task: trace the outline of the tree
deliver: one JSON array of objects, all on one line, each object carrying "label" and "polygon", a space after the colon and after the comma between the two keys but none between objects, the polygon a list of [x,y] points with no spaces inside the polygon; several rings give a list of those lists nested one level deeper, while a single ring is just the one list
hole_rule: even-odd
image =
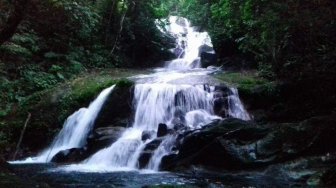
[{"label": "tree", "polygon": [[14,35],[17,28],[23,19],[26,7],[29,1],[30,0],[15,0],[14,3],[14,9],[12,13],[9,16],[5,24],[1,30],[0,28],[0,45],[7,41]]}]

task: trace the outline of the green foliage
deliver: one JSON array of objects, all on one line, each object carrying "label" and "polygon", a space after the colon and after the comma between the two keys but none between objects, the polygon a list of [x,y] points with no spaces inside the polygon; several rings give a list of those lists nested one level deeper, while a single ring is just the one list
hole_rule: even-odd
[{"label": "green foliage", "polygon": [[0,47],[0,51],[3,53],[4,53],[14,56],[18,56],[24,58],[31,58],[32,56],[32,55],[31,51],[26,48],[16,44],[5,44]]}]

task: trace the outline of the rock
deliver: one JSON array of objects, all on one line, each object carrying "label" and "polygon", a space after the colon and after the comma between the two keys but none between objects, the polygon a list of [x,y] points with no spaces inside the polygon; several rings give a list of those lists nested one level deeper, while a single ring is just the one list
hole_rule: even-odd
[{"label": "rock", "polygon": [[217,97],[226,97],[232,95],[233,93],[230,88],[226,85],[216,85],[214,89],[214,91],[215,91],[217,95],[220,95]]},{"label": "rock", "polygon": [[138,160],[139,168],[141,169],[146,167],[150,159],[154,152],[158,147],[161,144],[162,140],[161,138],[156,138],[158,139],[155,139],[146,145],[143,151],[142,151]]},{"label": "rock", "polygon": [[57,153],[51,160],[51,162],[58,163],[74,163],[79,162],[83,160],[89,156],[89,154],[85,149],[81,148],[73,148],[71,149],[63,150]]},{"label": "rock", "polygon": [[173,130],[176,131],[180,130],[186,127],[184,124],[178,123],[179,124],[174,124]]},{"label": "rock", "polygon": [[215,114],[218,116],[223,117],[223,118],[228,117],[229,102],[227,98],[221,97],[217,98],[215,98],[214,101],[213,109]]},{"label": "rock", "polygon": [[125,85],[127,86],[116,86],[113,91],[107,99],[99,113],[96,119],[95,124],[95,128],[104,127],[113,125],[114,126],[120,126],[127,127],[129,123],[128,118],[131,117],[132,113],[132,107],[133,89],[135,89],[131,86]]},{"label": "rock", "polygon": [[201,63],[202,67],[207,67],[213,65],[215,65],[217,62],[217,55],[215,53],[209,52],[202,52],[200,56],[201,58]]},{"label": "rock", "polygon": [[87,146],[90,153],[97,151],[101,149],[110,145],[118,139],[125,130],[127,128],[121,127],[101,127],[103,128],[98,128],[93,131],[89,136],[88,138],[88,142]]},{"label": "rock", "polygon": [[201,60],[199,58],[195,59],[190,65],[190,68],[195,68],[199,67]]},{"label": "rock", "polygon": [[174,163],[168,166],[173,169],[183,167],[188,167],[195,165],[225,169],[245,169],[261,167],[286,161],[301,157],[306,157],[323,154],[327,152],[336,152],[336,148],[332,147],[336,144],[336,129],[334,125],[336,124],[336,116],[330,115],[311,118],[299,123],[284,123],[276,125],[261,126],[257,126],[249,122],[233,118],[211,123],[200,130],[188,132],[178,137],[178,154],[174,159]]},{"label": "rock", "polygon": [[222,118],[228,117],[229,106],[229,102],[228,97],[229,96],[233,94],[231,90],[228,86],[224,85],[218,85],[220,86],[215,86],[214,93],[214,104],[213,106],[214,112],[217,116],[224,117]]},{"label": "rock", "polygon": [[150,159],[153,154],[153,152],[143,151],[140,155],[139,160],[138,158],[139,169],[141,169],[145,168],[148,164]]},{"label": "rock", "polygon": [[157,137],[161,137],[167,135],[168,131],[167,125],[162,123],[161,122],[158,126],[157,135]]},{"label": "rock", "polygon": [[155,132],[154,131],[150,131],[146,130],[142,132],[141,140],[143,141],[147,141],[145,140],[150,139],[154,136]]},{"label": "rock", "polygon": [[203,52],[214,53],[214,51],[213,47],[212,47],[208,45],[204,44],[200,46],[199,49],[199,55],[200,57]]},{"label": "rock", "polygon": [[187,25],[186,19],[179,17],[176,19],[176,24],[177,24],[183,27],[186,27]]},{"label": "rock", "polygon": [[171,167],[173,167],[177,161],[178,157],[178,155],[176,154],[172,154],[164,156],[163,156],[161,160],[161,163],[159,168],[161,169],[159,170],[171,170]]}]

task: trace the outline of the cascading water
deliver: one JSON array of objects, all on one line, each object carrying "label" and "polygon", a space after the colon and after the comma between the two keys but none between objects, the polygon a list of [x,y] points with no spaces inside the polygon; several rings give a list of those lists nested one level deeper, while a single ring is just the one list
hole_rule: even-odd
[{"label": "cascading water", "polygon": [[232,93],[232,95],[228,96],[229,110],[229,116],[244,120],[251,120],[251,118],[249,114],[248,114],[239,98],[238,91],[236,88],[230,88]]},{"label": "cascading water", "polygon": [[[200,67],[200,63],[199,50],[202,45],[212,46],[209,35],[205,32],[204,33],[196,32],[190,25],[189,21],[185,18],[169,17],[170,24],[167,29],[170,33],[176,37],[177,45],[175,51],[178,59],[170,61],[166,66],[166,70],[157,75],[158,78],[151,80],[151,83],[139,84],[135,85],[134,98],[135,116],[132,128],[130,128],[115,142],[111,146],[101,150],[84,162],[84,165],[93,166],[115,170],[128,168],[129,169],[136,169],[139,156],[144,147],[147,142],[141,140],[142,133],[145,131],[158,131],[158,123],[163,123],[173,130],[175,124],[183,125],[190,129],[194,129],[199,128],[215,119],[220,119],[220,117],[214,115],[213,108],[213,96],[211,90],[201,85],[176,85],[168,83],[175,78],[183,78],[187,73],[176,72],[176,69],[181,70],[191,69]],[[172,147],[175,140],[175,136],[169,135],[164,138],[162,142],[149,161],[147,168],[153,170],[158,170],[161,158],[172,151]],[[233,105],[234,109],[230,115],[237,117],[243,116],[244,111],[237,110]],[[236,103],[236,98],[232,96],[232,101]],[[207,71],[202,70],[201,74],[207,74]],[[238,106],[242,106],[240,102]],[[150,141],[156,138],[154,137]]]},{"label": "cascading water", "polygon": [[[109,147],[99,151],[83,163],[91,166],[96,165],[103,167],[117,170],[121,168],[136,168],[139,154],[145,143],[141,140],[141,136],[144,131],[157,131],[159,123],[166,123],[171,129],[176,123],[186,124],[190,127],[194,128],[203,124],[209,123],[212,120],[219,117],[212,115],[212,94],[204,90],[202,86],[180,85],[175,85],[165,83],[167,84],[138,84],[135,86],[134,97],[134,104],[136,109],[135,114],[134,123],[132,127],[125,131],[123,135],[114,143]],[[204,118],[196,118],[192,116],[199,115],[198,111],[205,116]],[[196,112],[191,114],[189,119],[185,119],[185,115],[191,112]],[[187,121],[192,118],[194,121]],[[209,113],[202,113],[205,111]],[[152,166],[156,167],[157,165]]]},{"label": "cascading water", "polygon": [[68,117],[64,124],[63,128],[55,138],[51,145],[37,156],[35,157],[28,158],[22,161],[14,161],[19,164],[20,162],[25,163],[29,162],[34,163],[41,163],[50,162],[53,156],[57,154],[60,151],[72,148],[79,148],[84,146],[86,141],[87,136],[92,127],[97,116],[100,110],[106,99],[115,86],[115,85],[111,86],[111,87],[104,89],[94,101],[90,104],[88,108],[82,108],[77,111]]},{"label": "cascading water", "polygon": [[[221,119],[221,117],[215,115],[213,108],[214,104],[214,87],[203,84],[177,84],[171,83],[177,79],[182,79],[194,76],[198,77],[209,74],[209,70],[200,68],[200,48],[204,45],[211,48],[212,46],[210,36],[205,32],[198,32],[192,27],[187,19],[173,16],[169,18],[170,23],[166,29],[170,34],[176,37],[176,48],[173,50],[178,58],[168,62],[164,69],[157,69],[157,73],[149,75],[143,75],[138,77],[141,81],[135,85],[133,103],[135,111],[133,126],[125,130],[119,139],[109,146],[97,152],[80,164],[68,166],[66,170],[86,170],[93,171],[138,169],[140,156],[147,144],[159,138],[161,142],[158,147],[153,153],[145,168],[158,171],[162,157],[170,153],[176,153],[174,146],[176,139],[176,134],[169,134],[158,138],[156,132],[160,123],[165,124],[168,129],[175,130],[186,130],[198,129],[216,119]],[[31,162],[48,162],[59,151],[66,149],[84,146],[88,133],[92,128],[95,119],[108,94],[115,87],[113,86],[102,92],[94,102],[90,105],[88,109],[81,109],[69,117],[65,124],[63,129],[55,139],[52,145],[38,156],[30,159]],[[247,120],[251,119],[238,98],[238,94],[236,89],[232,88],[231,94],[228,98],[229,110],[229,116]],[[149,139],[145,140],[141,138],[145,132],[152,133]]]},{"label": "cascading water", "polygon": [[212,47],[211,39],[207,32],[197,32],[195,28],[191,27],[190,22],[186,19],[181,17],[171,16],[169,19],[170,24],[166,28],[176,39],[176,47],[173,51],[178,58],[169,62],[166,66],[169,69],[182,69],[199,68],[201,67],[200,60],[199,48],[203,45],[208,45],[206,46]]}]

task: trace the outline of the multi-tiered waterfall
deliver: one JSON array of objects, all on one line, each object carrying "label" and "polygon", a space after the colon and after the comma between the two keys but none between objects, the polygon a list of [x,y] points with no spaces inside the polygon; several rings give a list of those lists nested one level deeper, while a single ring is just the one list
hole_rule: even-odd
[{"label": "multi-tiered waterfall", "polygon": [[[138,77],[139,82],[135,85],[133,103],[135,111],[133,125],[125,130],[118,140],[114,142],[109,146],[100,150],[88,158],[78,165],[72,165],[73,169],[117,170],[136,169],[139,167],[139,158],[146,145],[158,137],[157,132],[159,124],[164,124],[169,129],[174,130],[177,125],[181,128],[187,130],[198,129],[216,119],[223,118],[215,115],[214,108],[214,87],[206,84],[195,84],[186,82],[182,84],[177,84],[172,81],[178,79],[183,80],[192,76],[208,75],[212,70],[202,69],[199,49],[203,44],[212,48],[211,39],[207,33],[195,31],[187,19],[178,17],[170,17],[170,23],[164,31],[176,37],[176,48],[173,50],[177,57],[175,60],[169,61],[163,69],[157,69],[156,73]],[[114,85],[101,93],[88,109],[81,109],[69,117],[60,133],[49,147],[37,157],[28,159],[32,162],[49,162],[52,157],[62,150],[77,147],[82,147],[85,139],[92,128],[96,117],[105,99],[112,90]],[[152,154],[145,168],[152,170],[159,170],[160,161],[163,156],[170,153],[178,152],[173,147],[177,135],[174,133],[162,136],[160,144]],[[245,120],[249,120],[249,117],[239,99],[237,89],[231,88],[232,95],[228,97],[228,116],[239,118]],[[142,136],[145,132],[151,135],[146,139],[142,139]]]}]

